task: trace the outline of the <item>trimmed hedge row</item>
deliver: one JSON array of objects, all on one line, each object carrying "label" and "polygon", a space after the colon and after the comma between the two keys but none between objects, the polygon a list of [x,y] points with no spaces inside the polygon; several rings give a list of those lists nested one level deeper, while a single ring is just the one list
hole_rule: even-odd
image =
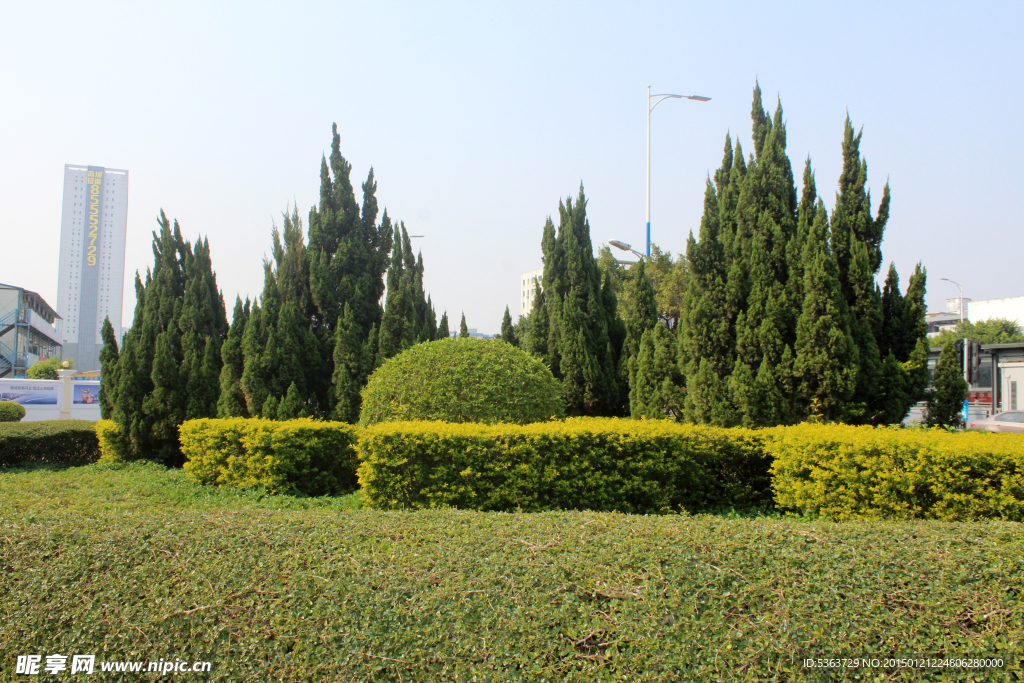
[{"label": "trimmed hedge row", "polygon": [[770,430],[773,437],[765,442],[773,459],[772,478],[777,506],[815,513],[832,519],[871,518],[907,519],[926,518],[949,520],[995,518],[1024,522],[1024,435],[981,432],[952,433],[942,430],[911,430],[840,425],[802,425]]},{"label": "trimmed hedge row", "polygon": [[96,462],[100,457],[100,450],[93,422],[82,420],[53,420],[44,421],[0,423],[0,467],[8,467],[34,463],[82,464]]},{"label": "trimmed hedge row", "polygon": [[771,503],[769,468],[761,433],[750,430],[679,425],[664,421],[640,421],[597,418],[578,418],[523,426],[404,422],[386,423],[366,428],[359,441],[359,479],[367,499],[375,507],[389,509],[448,506],[481,510],[516,510],[531,511],[567,509],[645,513],[669,509],[695,510],[719,505],[765,505]]},{"label": "trimmed hedge row", "polygon": [[231,418],[227,419],[203,419],[187,421],[179,427],[182,450],[187,460],[183,467],[187,477],[199,483],[224,485],[242,488],[262,487],[271,492],[295,491],[308,495],[331,495],[351,491],[357,487],[356,470],[358,463],[356,454],[357,428],[345,423],[316,421],[306,418],[284,421],[256,419]]}]

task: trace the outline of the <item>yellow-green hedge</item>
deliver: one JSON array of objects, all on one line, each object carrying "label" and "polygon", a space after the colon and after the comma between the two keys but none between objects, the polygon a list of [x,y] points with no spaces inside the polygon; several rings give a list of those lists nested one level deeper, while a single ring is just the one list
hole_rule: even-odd
[{"label": "yellow-green hedge", "polygon": [[183,453],[187,459],[184,465],[185,474],[195,482],[244,488],[262,487],[271,492],[295,491],[309,495],[330,495],[351,491],[357,487],[356,470],[358,463],[356,452],[357,428],[346,423],[317,421],[305,418],[286,421],[233,418],[229,419],[202,419],[187,421],[180,426],[180,439]]},{"label": "yellow-green hedge", "polygon": [[94,430],[97,436],[101,453],[100,462],[112,463],[119,462],[126,462],[129,458],[129,451],[120,427],[113,420],[101,420],[95,423]]},{"label": "yellow-green hedge", "polygon": [[761,435],[751,430],[704,427],[667,422],[579,418],[520,426],[413,422],[386,423],[365,428],[359,442],[359,479],[370,505],[387,509],[447,506],[485,510],[524,510],[579,509],[641,513],[680,508],[692,510],[721,505],[760,505],[770,503],[769,466]]},{"label": "yellow-green hedge", "polygon": [[833,519],[870,518],[906,519],[927,518],[950,520],[997,518],[1024,521],[1024,435],[977,432],[952,433],[941,430],[908,430],[837,425],[802,425],[770,430],[769,453],[773,457],[772,482],[777,506],[811,512]]}]

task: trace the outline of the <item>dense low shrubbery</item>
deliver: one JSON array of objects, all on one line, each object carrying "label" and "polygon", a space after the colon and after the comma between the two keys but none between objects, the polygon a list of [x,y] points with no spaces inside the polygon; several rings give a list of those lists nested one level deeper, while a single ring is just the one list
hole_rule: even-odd
[{"label": "dense low shrubbery", "polygon": [[[852,680],[921,681],[1001,681],[1021,672],[1024,635],[1024,543],[1019,524],[852,521],[844,524],[790,519],[726,519],[710,516],[629,516],[605,513],[492,514],[446,509],[406,513],[317,509],[344,499],[265,497],[234,489],[197,486],[180,471],[140,463],[118,468],[98,464],[64,471],[0,472],[3,617],[0,621],[0,680],[48,678],[13,675],[17,654],[96,654],[96,674],[82,680],[115,680],[115,674],[100,674],[100,662],[178,658],[213,663],[212,673],[179,679],[191,681],[461,681],[494,682],[727,681],[731,682]],[[803,658],[1001,658],[1004,668],[806,669]],[[147,681],[165,678],[116,674],[116,680]]]},{"label": "dense low shrubbery", "polygon": [[561,416],[563,408],[559,384],[544,363],[530,354],[507,343],[467,339],[447,339],[419,344],[390,359],[374,372],[362,393],[361,424],[366,425],[392,421],[422,420],[458,423],[470,422],[491,424],[500,422],[523,424]]},{"label": "dense low shrubbery", "polygon": [[360,480],[369,503],[385,509],[447,506],[483,510],[525,510],[581,509],[644,513],[683,508],[693,510],[722,505],[762,505],[770,503],[769,466],[759,434],[750,430],[678,425],[673,422],[582,418],[528,425],[477,425],[417,422],[386,423],[367,428],[360,438]]},{"label": "dense low shrubbery", "polygon": [[912,430],[831,425],[803,425],[773,430],[768,452],[773,456],[772,477],[777,506],[815,513],[834,519],[861,518],[929,518],[951,520],[979,518],[1001,518],[1024,521],[1024,435],[980,432],[949,432],[942,430]]},{"label": "dense low shrubbery", "polygon": [[11,423],[0,423],[0,468],[34,463],[67,464],[81,464],[95,462],[100,458],[99,444],[91,421],[79,420],[54,420]]},{"label": "dense low shrubbery", "polygon": [[244,488],[261,487],[271,492],[296,491],[309,495],[332,495],[353,490],[357,487],[356,472],[358,463],[355,447],[358,428],[345,423],[316,421],[304,418],[286,421],[233,418],[229,419],[203,419],[187,421],[180,426],[181,449],[187,460],[183,467],[187,476],[195,482]]},{"label": "dense low shrubbery", "polygon": [[16,402],[8,401],[0,401],[0,423],[11,422],[18,422],[27,415],[24,407]]}]

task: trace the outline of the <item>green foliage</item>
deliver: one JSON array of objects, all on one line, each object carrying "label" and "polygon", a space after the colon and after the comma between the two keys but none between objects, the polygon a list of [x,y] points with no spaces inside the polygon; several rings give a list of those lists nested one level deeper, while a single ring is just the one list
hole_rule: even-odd
[{"label": "green foliage", "polygon": [[111,418],[117,401],[118,367],[119,350],[115,333],[108,317],[105,317],[101,332],[103,343],[99,356],[102,371],[100,379],[101,383],[99,395],[101,411],[101,417],[106,420]]},{"label": "green foliage", "polygon": [[1024,608],[1019,571],[1024,555],[1018,525],[1000,522],[962,523],[823,522],[794,519],[725,519],[713,516],[626,516],[610,513],[493,514],[445,509],[403,513],[343,510],[350,499],[277,496],[194,484],[180,471],[137,463],[123,468],[95,465],[55,472],[44,470],[0,474],[0,516],[6,544],[0,590],[6,601],[0,639],[31,652],[96,653],[98,662],[175,656],[188,661],[214,661],[212,680],[449,681],[736,681],[829,679],[804,667],[804,657],[918,657],[1001,657],[1006,669],[921,669],[873,671],[895,681],[995,679],[1020,669],[1024,626],[1016,616]]},{"label": "green foliage", "polygon": [[[45,380],[55,380],[59,379],[57,371],[64,368],[61,359],[57,357],[52,357],[48,359],[36,361],[26,371],[26,377],[30,379]],[[73,368],[73,360],[68,359],[69,368]]]},{"label": "green foliage", "polygon": [[930,519],[957,520],[991,518],[1024,521],[1024,439],[1020,435],[973,432],[951,433],[941,430],[911,430],[831,425],[803,425],[776,429],[768,448],[773,457],[772,484],[778,506],[838,519]]},{"label": "green foliage", "polygon": [[386,362],[375,371],[363,393],[360,423],[365,425],[398,420],[441,420],[449,422],[502,422],[525,423],[545,420],[562,414],[558,383],[540,360],[513,346],[484,340],[463,339],[457,340],[444,339],[414,346]]},{"label": "green foliage", "polygon": [[197,483],[242,488],[261,488],[271,493],[293,491],[308,495],[334,495],[353,490],[356,485],[356,428],[342,423],[295,419],[285,422],[265,420],[232,418],[188,421],[181,428],[182,449],[187,459],[183,468],[187,477]]},{"label": "green foliage", "polygon": [[725,430],[655,421],[584,418],[527,425],[461,425],[421,422],[399,422],[366,428],[359,441],[359,478],[367,500],[375,507],[390,509],[448,506],[468,509],[537,511],[560,509],[597,510],[644,513],[683,509],[694,510],[716,505],[759,505],[770,501],[767,461],[759,435],[749,430]]},{"label": "green foliage", "polygon": [[52,420],[48,421],[14,422],[0,422],[0,467],[9,467],[37,463],[60,464],[78,464],[96,462],[100,457],[100,450],[92,422],[83,420]]},{"label": "green foliage", "polygon": [[999,318],[995,318],[974,323],[967,321],[960,323],[952,330],[945,330],[935,337],[928,340],[932,346],[944,346],[950,342],[966,338],[973,342],[984,344],[1009,343],[1019,343],[1024,342],[1024,331],[1016,321]]},{"label": "green foliage", "polygon": [[464,313],[463,313],[461,318],[460,327],[458,338],[461,339],[466,339],[470,338],[468,330]]},{"label": "green foliage", "polygon": [[24,407],[16,402],[8,401],[0,401],[0,423],[13,422],[19,422],[26,416],[26,411]]},{"label": "green foliage", "polygon": [[[686,419],[724,426],[739,424],[752,427],[790,424],[809,418],[879,425],[907,412],[919,397],[917,371],[911,381],[907,365],[926,330],[924,318],[925,271],[919,263],[904,295],[900,292],[898,273],[891,267],[883,294],[874,283],[881,263],[881,240],[888,220],[890,196],[887,184],[877,211],[872,210],[866,163],[860,154],[861,136],[846,118],[843,141],[843,169],[831,218],[818,194],[809,157],[806,162],[800,202],[786,148],[787,131],[780,103],[772,117],[764,110],[759,86],[755,86],[751,117],[755,153],[745,161],[742,148],[727,135],[722,165],[707,182],[699,239],[689,238],[679,328],[679,364],[686,377]],[[896,364],[886,360],[891,350]]]},{"label": "green foliage", "polygon": [[581,184],[575,203],[571,197],[559,203],[559,223],[557,233],[553,222],[548,217],[543,230],[541,243],[544,263],[543,296],[538,292],[531,315],[530,351],[544,359],[554,376],[561,380],[567,412],[574,415],[616,415],[625,413],[625,394],[619,379],[619,359],[625,331],[618,319],[615,288],[609,277],[604,277],[593,253],[589,224],[586,213],[586,198]]},{"label": "green foliage", "polygon": [[207,240],[199,239],[194,245],[183,239],[177,222],[172,226],[162,210],[158,219],[159,231],[153,233],[154,266],[146,274],[145,285],[136,273],[136,306],[134,319],[118,356],[108,355],[102,370],[104,376],[110,375],[113,402],[110,416],[121,428],[133,459],[155,459],[169,465],[181,464],[177,427],[184,419],[217,414],[222,343],[229,330],[222,295],[218,289]]},{"label": "green foliage", "polygon": [[645,417],[652,419],[667,418],[681,420],[683,416],[684,392],[682,385],[682,377],[677,365],[677,352],[675,338],[662,323],[656,323],[653,328],[644,332],[641,340],[639,353],[636,360],[636,371],[631,376],[630,404],[632,418],[637,419]]},{"label": "green foliage", "polygon": [[500,339],[505,342],[517,347],[520,345],[511,318],[508,307],[506,306],[501,325]]},{"label": "green foliage", "polygon": [[443,313],[438,325],[436,336],[437,340],[449,339],[451,335],[449,329],[449,325],[446,311]]},{"label": "green foliage", "polygon": [[963,405],[968,396],[968,384],[964,378],[957,352],[953,343],[947,343],[943,348],[934,373],[933,387],[928,393],[925,423],[931,427],[963,428]]},{"label": "green foliage", "polygon": [[241,384],[244,371],[243,341],[246,326],[250,316],[251,304],[248,297],[243,305],[240,297],[236,297],[231,326],[221,350],[222,366],[219,379],[220,391],[217,406],[217,416],[222,418],[231,417],[247,417],[249,414]]}]

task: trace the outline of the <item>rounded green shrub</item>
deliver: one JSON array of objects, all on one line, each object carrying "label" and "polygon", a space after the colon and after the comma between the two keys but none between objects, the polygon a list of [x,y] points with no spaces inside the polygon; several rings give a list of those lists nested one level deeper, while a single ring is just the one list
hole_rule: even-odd
[{"label": "rounded green shrub", "polygon": [[25,408],[21,405],[17,403],[8,401],[0,401],[0,422],[19,422],[26,414]]},{"label": "rounded green shrub", "polygon": [[467,339],[446,339],[417,345],[390,359],[374,372],[363,391],[360,423],[364,425],[403,420],[426,420],[459,423],[473,422],[491,424],[500,422],[524,424],[562,416],[563,408],[559,384],[545,364],[530,354],[505,342]]}]

